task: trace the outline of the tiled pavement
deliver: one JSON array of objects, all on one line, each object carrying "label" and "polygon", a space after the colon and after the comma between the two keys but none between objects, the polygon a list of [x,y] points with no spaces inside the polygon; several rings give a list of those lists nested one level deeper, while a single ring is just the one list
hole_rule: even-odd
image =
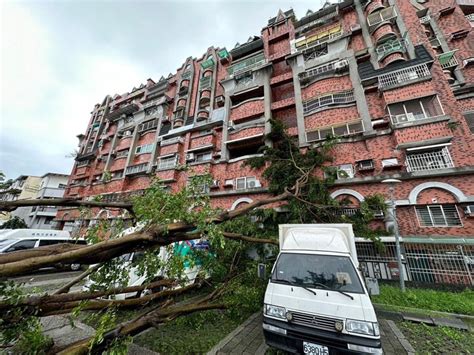
[{"label": "tiled pavement", "polygon": [[[241,354],[259,354],[264,354],[268,348],[264,341],[262,327],[262,314],[259,312],[253,315],[246,321],[215,346],[207,355]],[[382,343],[383,349],[385,354],[394,354],[398,355],[407,354],[414,354],[414,350],[407,340],[396,326],[394,322],[390,320],[381,319],[380,323]]]}]

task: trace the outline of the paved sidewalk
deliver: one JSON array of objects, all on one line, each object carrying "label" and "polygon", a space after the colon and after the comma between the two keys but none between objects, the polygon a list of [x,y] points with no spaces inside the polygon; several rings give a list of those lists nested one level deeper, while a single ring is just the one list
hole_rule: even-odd
[{"label": "paved sidewalk", "polygon": [[[243,354],[253,354],[258,355],[265,354],[268,348],[265,343],[263,335],[262,324],[262,312],[257,312],[248,319],[214,347],[207,355]],[[406,354],[412,355],[416,352],[411,345],[401,332],[393,321],[384,319],[380,319],[380,323],[382,343],[383,349],[385,354],[401,355]]]},{"label": "paved sidewalk", "polygon": [[[72,326],[70,322],[66,317],[60,316],[50,316],[41,318],[41,323],[43,327],[45,335],[46,335],[52,338],[57,346],[64,346],[89,337],[95,334],[95,330],[91,327],[76,320]],[[131,343],[128,350],[128,355],[156,355],[157,353]]]}]

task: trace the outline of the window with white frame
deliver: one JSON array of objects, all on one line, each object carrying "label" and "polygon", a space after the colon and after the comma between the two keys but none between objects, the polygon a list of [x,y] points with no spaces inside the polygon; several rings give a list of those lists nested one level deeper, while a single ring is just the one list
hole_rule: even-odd
[{"label": "window with white frame", "polygon": [[330,126],[326,127],[322,127],[314,131],[306,132],[307,140],[308,142],[322,140],[326,139],[329,135],[336,136],[346,136],[350,135],[357,134],[364,132],[364,128],[363,124],[361,120],[357,120],[339,125]]},{"label": "window with white frame", "polygon": [[175,155],[167,157],[161,158],[160,159],[158,165],[158,169],[163,170],[167,169],[171,169],[175,167],[177,162],[177,156]]},{"label": "window with white frame", "polygon": [[352,164],[345,164],[338,166],[337,174],[337,178],[339,179],[354,178],[354,169]]},{"label": "window with white frame", "polygon": [[154,144],[144,144],[146,145],[137,146],[135,152],[135,154],[138,154],[151,153],[153,149]]},{"label": "window with white frame", "polygon": [[129,149],[125,149],[117,151],[115,157],[116,159],[120,158],[127,157],[129,152]]},{"label": "window with white frame", "polygon": [[250,189],[253,188],[261,187],[260,181],[255,178],[257,177],[241,177],[236,179],[236,184],[235,186],[236,190]]},{"label": "window with white frame", "polygon": [[444,111],[437,95],[433,95],[427,97],[391,104],[387,106],[388,111],[393,124],[397,124],[440,116],[444,115]]},{"label": "window with white frame", "polygon": [[198,153],[195,154],[195,162],[203,162],[210,161],[212,158],[212,152],[210,151],[206,152]]},{"label": "window with white frame", "polygon": [[456,206],[454,205],[426,205],[424,206],[416,206],[415,208],[419,223],[421,227],[452,227],[463,226]]}]

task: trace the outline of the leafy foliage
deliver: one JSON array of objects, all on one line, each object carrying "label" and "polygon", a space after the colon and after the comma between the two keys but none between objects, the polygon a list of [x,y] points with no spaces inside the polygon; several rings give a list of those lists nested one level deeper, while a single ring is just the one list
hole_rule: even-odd
[{"label": "leafy foliage", "polygon": [[0,227],[0,229],[24,229],[29,228],[23,219],[18,217],[19,216],[15,216],[12,218],[10,218],[7,222],[3,223]]}]

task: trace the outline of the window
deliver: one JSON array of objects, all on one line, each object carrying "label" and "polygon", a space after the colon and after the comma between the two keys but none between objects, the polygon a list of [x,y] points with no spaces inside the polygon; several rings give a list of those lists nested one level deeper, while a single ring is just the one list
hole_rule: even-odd
[{"label": "window", "polygon": [[29,239],[31,240],[26,240],[20,241],[8,248],[5,252],[10,252],[22,250],[33,249],[37,241],[36,239]]},{"label": "window", "polygon": [[242,177],[236,179],[236,190],[239,190],[248,189],[261,187],[260,181],[255,178],[257,177]]},{"label": "window", "polygon": [[399,166],[398,159],[396,158],[387,158],[382,160],[382,168],[390,167]]},{"label": "window", "polygon": [[45,218],[44,224],[46,225],[50,225],[52,221],[53,218]]},{"label": "window", "polygon": [[321,108],[328,106],[333,106],[349,104],[355,102],[355,98],[352,90],[347,91],[330,93],[314,98],[304,101],[303,102],[304,115],[307,115]]},{"label": "window", "polygon": [[359,120],[347,123],[343,125],[339,125],[328,127],[322,127],[317,130],[306,133],[308,142],[322,140],[326,139],[329,135],[338,136],[345,136],[357,134],[364,132],[363,122]]},{"label": "window", "polygon": [[388,105],[388,111],[393,124],[397,124],[429,118],[444,115],[444,111],[439,100],[437,94],[432,96],[426,97],[419,99],[406,101],[404,102]]},{"label": "window", "polygon": [[195,162],[201,162],[210,161],[212,158],[212,152],[206,152],[202,153],[199,153],[195,154]]},{"label": "window", "polygon": [[407,149],[406,166],[408,172],[417,171],[436,170],[450,168],[454,167],[454,164],[452,160],[447,146],[441,147],[431,146],[433,147],[421,147],[417,148]]},{"label": "window", "polygon": [[153,149],[154,144],[144,144],[146,145],[137,146],[135,152],[135,154],[138,154],[151,153]]},{"label": "window", "polygon": [[129,152],[129,149],[123,149],[125,150],[120,150],[116,152],[116,156],[115,157],[116,159],[120,158],[127,157]]},{"label": "window", "polygon": [[457,208],[455,205],[427,205],[425,206],[416,206],[415,208],[418,219],[421,227],[442,227],[463,226],[459,216]]},{"label": "window", "polygon": [[471,113],[464,113],[464,116],[469,128],[472,134],[473,132],[474,134],[474,112],[469,112]]},{"label": "window", "polygon": [[111,179],[115,179],[122,178],[123,176],[123,170],[120,170],[112,172]]},{"label": "window", "polygon": [[354,170],[352,164],[345,164],[338,166],[337,177],[338,179],[353,178],[354,178]]},{"label": "window", "polygon": [[62,189],[66,188],[67,185],[65,184],[60,184],[59,183],[58,188]]},{"label": "window", "polygon": [[177,156],[169,156],[171,157],[161,158],[160,159],[158,165],[158,169],[163,170],[167,169],[171,169],[175,167],[177,162]]},{"label": "window", "polygon": [[89,165],[89,160],[83,160],[85,161],[80,161],[76,163],[76,166],[77,168]]}]

